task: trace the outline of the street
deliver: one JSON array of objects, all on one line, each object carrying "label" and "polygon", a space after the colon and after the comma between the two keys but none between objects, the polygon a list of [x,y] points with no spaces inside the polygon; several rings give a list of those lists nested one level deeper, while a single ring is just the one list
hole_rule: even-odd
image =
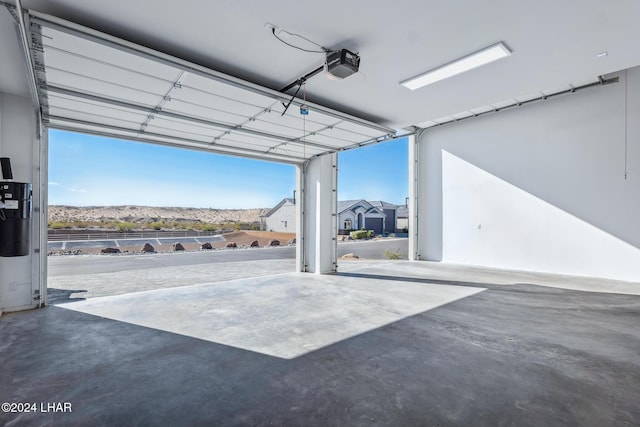
[{"label": "street", "polygon": [[[101,273],[112,273],[124,271],[205,264],[278,259],[295,259],[295,247],[290,245],[285,247],[273,247],[253,249],[243,249],[151,254],[117,256],[105,255],[53,256],[48,257],[48,277]],[[407,253],[408,239],[404,238],[355,242],[339,242],[338,247],[338,258],[350,252],[364,259],[385,259],[384,254],[386,250],[395,251],[400,250],[401,259],[407,260]]]}]

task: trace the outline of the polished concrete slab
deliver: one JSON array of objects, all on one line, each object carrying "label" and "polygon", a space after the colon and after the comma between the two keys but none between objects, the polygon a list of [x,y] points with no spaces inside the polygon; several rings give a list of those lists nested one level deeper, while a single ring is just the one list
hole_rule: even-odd
[{"label": "polished concrete slab", "polygon": [[[189,265],[163,266],[154,260],[158,258],[167,258],[173,255],[164,255],[147,257],[141,256],[127,261],[131,263],[138,263],[137,268],[125,269],[117,269],[116,271],[48,276],[48,305],[93,298],[111,296],[153,290],[227,281],[236,279],[272,275],[295,269],[295,260],[287,259],[252,260],[253,261],[204,263]],[[87,264],[91,262],[92,258],[86,258],[81,266],[87,269]],[[181,253],[175,257],[183,257]]]},{"label": "polished concrete slab", "polygon": [[[592,291],[569,289],[576,286],[598,286],[581,278],[536,276],[522,273],[461,270],[456,267],[424,264],[394,263],[346,271],[341,278],[428,287],[487,289],[379,326],[289,359],[54,306],[29,312],[6,314],[0,318],[0,402],[71,403],[72,412],[0,413],[0,425],[14,426],[155,425],[311,426],[640,426],[640,295],[606,292],[607,281]],[[308,296],[292,289],[280,306],[295,305]],[[325,294],[325,301],[342,299],[342,292]],[[386,307],[383,297],[375,302],[381,311]],[[637,284],[612,283],[633,290]],[[261,330],[262,325],[248,325],[249,329]],[[354,305],[364,303],[353,294]],[[263,289],[271,289],[267,280]]]},{"label": "polished concrete slab", "polygon": [[[400,278],[404,280],[423,279],[428,278],[431,283],[454,283],[477,284],[481,286],[485,283],[500,285],[532,284],[549,287],[595,292],[635,295],[640,295],[640,283],[582,276],[572,276],[544,273],[513,270],[501,270],[478,266],[472,266],[438,262],[421,261],[415,262],[397,262],[385,263],[383,269],[376,269],[367,275],[365,271],[361,276],[375,278],[378,274],[382,277]],[[349,271],[354,269],[353,264],[344,266],[340,271]]]},{"label": "polished concrete slab", "polygon": [[184,335],[277,357],[290,359],[411,316],[480,292],[483,288],[446,285],[434,286],[422,283],[388,279],[382,276],[376,278],[336,275],[322,275],[299,273],[289,273],[276,275],[127,294],[64,304],[60,307],[110,319]]},{"label": "polished concrete slab", "polygon": [[[295,259],[257,259],[238,261],[227,261],[230,255],[237,255],[229,251],[221,251],[215,254],[222,257],[211,258],[202,256],[207,254],[197,253],[193,263],[183,264],[179,263],[195,254],[163,254],[135,257],[76,257],[69,259],[65,274],[48,274],[48,292],[47,305],[51,305],[93,298],[118,295],[143,291],[220,282],[244,278],[272,275],[295,270]],[[372,260],[359,260],[354,262],[340,261],[340,271],[349,271],[389,262]],[[277,252],[278,248],[271,250],[259,250],[263,252]],[[60,269],[56,268],[56,273],[60,273]],[[254,255],[260,252],[252,251]]]}]

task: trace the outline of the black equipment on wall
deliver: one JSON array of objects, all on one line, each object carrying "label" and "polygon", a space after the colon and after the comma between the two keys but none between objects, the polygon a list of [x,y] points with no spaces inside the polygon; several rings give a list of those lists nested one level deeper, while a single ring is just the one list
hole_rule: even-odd
[{"label": "black equipment on wall", "polygon": [[11,166],[10,159],[5,157],[1,157],[3,158],[0,158],[0,166],[2,173],[2,177],[7,180],[12,180],[13,176]]},{"label": "black equipment on wall", "polygon": [[[30,222],[32,206],[32,185],[29,183],[24,183],[9,181],[0,181],[0,257],[7,257],[24,256],[29,254],[30,226]],[[10,162],[9,158],[0,158],[0,162],[3,179],[8,180],[13,179]]]}]

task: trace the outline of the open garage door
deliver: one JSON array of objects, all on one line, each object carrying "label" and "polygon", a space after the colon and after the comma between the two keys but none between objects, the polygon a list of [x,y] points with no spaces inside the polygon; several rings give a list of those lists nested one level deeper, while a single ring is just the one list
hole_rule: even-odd
[{"label": "open garage door", "polygon": [[114,37],[57,18],[29,11],[28,18],[32,45],[31,49],[44,121],[48,127],[240,156],[295,164],[299,164],[312,157],[386,140],[393,136],[394,130],[308,102],[309,115],[301,115],[298,107],[305,102],[295,98],[285,113],[285,105],[291,100],[289,95],[249,83]]},{"label": "open garage door", "polygon": [[[340,151],[388,140],[396,137],[393,129],[242,80],[166,54],[58,18],[32,11],[20,13],[21,38],[28,56],[35,102],[45,128],[65,130],[129,140],[296,165],[298,169],[301,206],[311,199],[309,211],[317,212],[313,205],[323,196],[321,216],[305,223],[307,228],[320,227],[324,231],[305,234],[302,225],[297,234],[301,244],[296,247],[297,268],[302,271],[328,271],[331,260],[335,260],[335,239],[320,226],[320,218],[330,218],[335,209],[326,202],[337,194],[332,182],[338,166],[325,160]],[[321,180],[320,194],[304,198],[306,178]],[[42,167],[42,186],[47,186],[47,166]],[[312,242],[316,235],[328,240],[317,246]],[[40,281],[41,292],[46,292],[46,275]],[[299,223],[308,211],[300,206]],[[41,263],[46,266],[46,252],[41,252]],[[316,160],[322,164],[314,169],[309,167]],[[332,246],[334,251],[324,250]]]}]

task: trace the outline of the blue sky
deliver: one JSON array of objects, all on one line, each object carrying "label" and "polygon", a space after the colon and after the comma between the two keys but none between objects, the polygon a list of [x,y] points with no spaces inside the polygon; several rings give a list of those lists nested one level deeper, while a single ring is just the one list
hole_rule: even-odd
[{"label": "blue sky", "polygon": [[[291,197],[295,186],[295,166],[227,156],[55,130],[49,132],[49,205],[92,206],[125,205],[199,207],[224,209],[272,207],[284,197]],[[407,192],[407,140],[400,140],[339,153],[339,200],[354,199],[382,200],[403,205]]]}]

